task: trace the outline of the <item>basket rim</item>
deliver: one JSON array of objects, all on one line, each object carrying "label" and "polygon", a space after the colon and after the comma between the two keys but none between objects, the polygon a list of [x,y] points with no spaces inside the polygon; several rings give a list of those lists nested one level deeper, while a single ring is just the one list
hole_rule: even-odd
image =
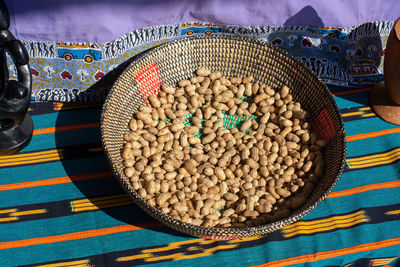
[{"label": "basket rim", "polygon": [[[136,193],[119,174],[115,169],[109,153],[109,148],[104,138],[105,129],[104,122],[107,115],[108,106],[111,101],[111,97],[118,86],[122,78],[130,69],[134,67],[135,63],[146,57],[151,56],[159,50],[176,43],[183,43],[187,41],[198,39],[229,39],[241,41],[251,42],[261,46],[266,46],[293,61],[296,66],[303,70],[316,79],[322,86],[324,91],[331,100],[333,108],[338,115],[340,132],[337,133],[341,135],[342,152],[341,155],[341,163],[335,178],[326,191],[315,201],[310,205],[302,209],[297,210],[286,217],[282,218],[275,222],[252,227],[238,228],[221,228],[197,226],[192,224],[186,223],[176,219],[169,215],[161,212],[160,210],[150,205],[149,208],[154,214],[161,213],[169,218],[170,222],[180,224],[199,233],[209,233],[214,236],[218,236],[217,232],[221,231],[221,235],[230,236],[222,231],[235,231],[235,234],[258,235],[262,232],[266,234],[276,230],[267,230],[273,228],[280,229],[287,225],[293,223],[306,215],[319,205],[333,189],[342,174],[344,169],[347,150],[345,134],[345,129],[343,120],[336,102],[331,92],[327,86],[317,74],[303,64],[301,61],[279,47],[276,47],[254,36],[241,35],[224,33],[220,33],[206,36],[202,35],[179,37],[173,40],[149,49],[137,55],[117,78],[107,96],[103,105],[100,120],[101,140],[107,160],[115,177],[130,197],[148,214],[152,217],[175,230],[180,231],[154,216],[139,204],[139,198],[144,202],[147,202]],[[185,234],[193,235],[188,230]]]}]

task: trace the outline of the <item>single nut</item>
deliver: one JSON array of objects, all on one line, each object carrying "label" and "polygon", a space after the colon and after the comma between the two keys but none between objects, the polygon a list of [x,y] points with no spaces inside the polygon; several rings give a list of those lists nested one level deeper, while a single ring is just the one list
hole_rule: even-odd
[{"label": "single nut", "polygon": [[161,104],[156,95],[150,95],[148,99],[152,107],[157,108],[161,107]]},{"label": "single nut", "polygon": [[251,126],[252,125],[252,121],[251,120],[248,120],[244,121],[241,125],[240,130],[243,132],[247,131]]},{"label": "single nut", "polygon": [[210,75],[211,73],[211,71],[205,68],[202,67],[196,70],[196,74],[199,76],[201,76],[205,77]]}]

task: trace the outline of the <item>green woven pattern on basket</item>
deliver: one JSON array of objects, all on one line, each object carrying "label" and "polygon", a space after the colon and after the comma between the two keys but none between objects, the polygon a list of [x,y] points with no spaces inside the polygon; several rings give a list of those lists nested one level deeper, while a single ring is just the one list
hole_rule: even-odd
[{"label": "green woven pattern on basket", "polygon": [[[258,117],[254,115],[248,116],[240,115],[236,114],[230,115],[225,112],[226,111],[220,111],[222,112],[224,116],[222,120],[223,120],[223,127],[226,129],[237,128],[240,123],[247,120],[257,120]],[[190,119],[193,117],[194,113],[193,113],[186,115],[186,119],[184,122],[185,127],[192,126]],[[243,102],[246,101],[251,105],[254,101],[254,100],[255,99],[244,96],[240,98]],[[199,137],[203,137],[202,133],[200,132],[195,134],[192,136]],[[250,129],[245,132],[247,133],[251,131],[251,129]],[[212,114],[211,117],[215,116],[215,114]],[[203,122],[206,120],[202,119],[201,121]],[[222,119],[217,119],[218,122]]]},{"label": "green woven pattern on basket", "polygon": [[[220,111],[224,114],[223,121],[223,127],[226,129],[236,128],[242,122],[248,120],[257,120],[258,117],[254,115],[248,116],[240,115],[236,114],[230,115],[225,112],[226,111]],[[189,114],[185,116],[184,126],[187,127],[192,126],[191,121],[192,116],[193,118],[194,113]],[[246,101],[250,106],[254,101],[254,99],[246,96],[245,96],[238,98],[242,100],[242,102]],[[202,138],[203,134],[200,132],[193,135],[193,136]],[[168,118],[166,118],[164,123],[169,123],[172,121]],[[251,131],[251,129],[250,129],[246,131],[247,133]],[[211,117],[215,116],[215,114],[212,114]],[[201,121],[203,122],[206,120],[202,119]],[[222,119],[217,119],[218,122]]]},{"label": "green woven pattern on basket", "polygon": [[[248,120],[257,120],[257,116],[253,115],[249,116],[239,115],[238,114],[230,115],[223,111],[220,111],[224,114],[223,121],[223,127],[226,129],[236,128],[242,122]],[[184,122],[185,127],[187,127],[192,126],[191,121],[192,116],[193,118],[193,113],[190,114],[186,116],[186,120]],[[202,138],[204,135],[200,132],[193,135],[193,136]],[[164,121],[168,122],[171,121],[167,119]],[[250,129],[245,132],[249,132],[252,130]],[[202,122],[206,121],[203,118]],[[218,122],[222,119],[217,119]],[[213,113],[212,117],[215,116]]]},{"label": "green woven pattern on basket", "polygon": [[186,120],[184,122],[185,127],[191,126],[190,120],[193,116],[193,113],[191,113],[185,116],[186,118]]},{"label": "green woven pattern on basket", "polygon": [[237,114],[231,115],[224,113],[223,123],[223,127],[227,129],[236,128],[242,122],[248,120],[256,120],[257,118],[257,116],[253,115],[250,116],[238,115]]}]

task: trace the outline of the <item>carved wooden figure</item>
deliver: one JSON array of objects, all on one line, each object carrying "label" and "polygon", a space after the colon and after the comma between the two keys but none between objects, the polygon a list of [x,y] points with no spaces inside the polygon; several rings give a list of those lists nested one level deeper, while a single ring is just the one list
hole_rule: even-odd
[{"label": "carved wooden figure", "polygon": [[[32,83],[31,71],[28,63],[29,59],[28,54],[25,47],[21,41],[15,39],[12,33],[8,30],[10,23],[9,14],[4,1],[0,1],[0,155],[9,154],[14,153],[29,143],[33,132],[33,123],[31,118],[27,113],[31,97]],[[11,57],[18,72],[18,80],[9,80],[6,56],[6,51]]]}]

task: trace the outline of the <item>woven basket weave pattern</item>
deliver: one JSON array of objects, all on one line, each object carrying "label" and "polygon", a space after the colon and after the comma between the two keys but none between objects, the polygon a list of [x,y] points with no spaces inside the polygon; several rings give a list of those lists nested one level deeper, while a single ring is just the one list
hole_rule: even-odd
[{"label": "woven basket weave pattern", "polygon": [[[142,209],[155,218],[174,229],[191,235],[209,238],[226,239],[239,238],[265,234],[280,229],[284,226],[294,222],[306,214],[322,201],[332,189],[340,175],[344,166],[346,147],[343,122],[336,104],[327,87],[310,71],[289,55],[273,47],[256,40],[235,36],[217,35],[204,37],[193,37],[180,39],[153,49],[131,63],[114,85],[104,105],[101,122],[102,140],[109,162],[116,177],[125,189]],[[195,70],[200,67],[205,67],[213,71],[221,71],[224,77],[243,77],[251,75],[255,80],[275,88],[279,88],[284,85],[288,85],[295,100],[301,103],[303,108],[308,111],[309,119],[316,124],[333,125],[333,132],[321,132],[320,136],[329,136],[328,144],[324,151],[324,175],[306,204],[288,217],[274,223],[261,226],[242,229],[224,228],[210,228],[200,227],[184,223],[162,213],[150,205],[135,192],[130,184],[129,180],[124,174],[124,168],[121,153],[123,146],[123,135],[128,129],[128,124],[133,115],[141,105],[146,105],[146,100],[142,96],[149,94],[145,90],[155,90],[151,88],[147,89],[142,85],[157,83],[154,79],[160,79],[160,83],[175,86],[178,81],[192,77]],[[140,76],[142,80],[138,82],[134,75],[153,64],[159,73],[155,75],[151,73]],[[321,127],[321,131],[329,131],[329,127]]]}]

